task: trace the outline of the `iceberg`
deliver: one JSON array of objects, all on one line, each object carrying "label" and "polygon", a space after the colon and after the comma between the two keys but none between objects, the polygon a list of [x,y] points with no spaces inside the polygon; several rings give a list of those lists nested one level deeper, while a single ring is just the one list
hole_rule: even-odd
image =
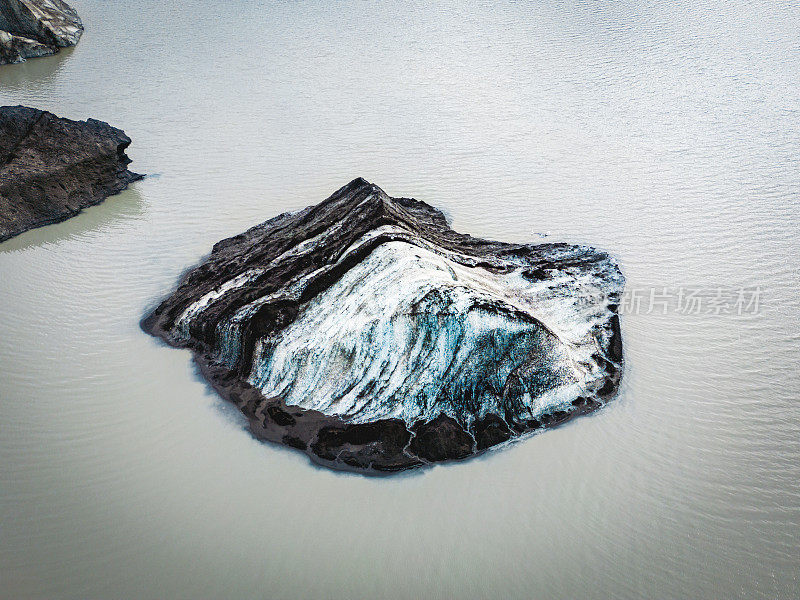
[{"label": "iceberg", "polygon": [[599,408],[617,391],[623,363],[618,307],[625,279],[609,254],[587,246],[558,243],[514,244],[479,239],[453,231],[440,211],[416,199],[392,198],[375,185],[358,178],[321,203],[298,212],[281,215],[215,245],[209,257],[183,277],[176,290],[143,320],[143,328],[174,346],[190,348],[212,386],[242,409],[257,437],[298,448],[322,465],[368,473],[392,472],[442,461],[462,459]]}]

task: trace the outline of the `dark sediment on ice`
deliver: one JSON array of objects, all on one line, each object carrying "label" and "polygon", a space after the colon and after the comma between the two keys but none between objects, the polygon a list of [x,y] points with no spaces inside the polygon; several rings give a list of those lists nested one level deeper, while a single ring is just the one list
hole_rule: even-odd
[{"label": "dark sediment on ice", "polygon": [[83,32],[83,25],[75,10],[61,0],[0,0],[0,65],[21,62],[29,58],[51,55],[58,52],[59,48],[73,46],[77,44]]},{"label": "dark sediment on ice", "polygon": [[122,131],[98,120],[76,121],[60,118],[48,112],[26,107],[0,107],[0,242],[30,229],[64,220],[122,190],[142,176],[128,170],[127,165],[131,162],[124,151],[132,141]]}]

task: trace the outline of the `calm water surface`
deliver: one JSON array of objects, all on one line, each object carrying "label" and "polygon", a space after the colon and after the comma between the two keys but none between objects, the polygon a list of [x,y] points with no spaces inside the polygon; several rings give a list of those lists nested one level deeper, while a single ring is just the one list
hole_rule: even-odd
[{"label": "calm water surface", "polygon": [[[380,3],[137,0],[125,3],[73,0],[88,29],[79,45],[56,56],[0,69],[0,103],[33,105],[72,118],[106,119],[132,136],[133,169],[152,176],[66,223],[33,231],[0,245],[0,598],[686,598],[800,598],[800,240],[800,2],[690,2]],[[281,212],[316,203],[356,176],[364,176],[394,195],[414,196],[444,208],[459,231],[507,240],[563,239],[607,248],[619,257],[631,290],[643,290],[645,302],[622,318],[627,364],[621,395],[603,411],[476,460],[378,480],[315,469],[301,454],[253,441],[238,414],[206,388],[184,351],[169,350],[138,330],[138,320],[213,243]],[[648,310],[649,290],[755,288],[762,290],[757,311],[682,315],[674,305]]]}]

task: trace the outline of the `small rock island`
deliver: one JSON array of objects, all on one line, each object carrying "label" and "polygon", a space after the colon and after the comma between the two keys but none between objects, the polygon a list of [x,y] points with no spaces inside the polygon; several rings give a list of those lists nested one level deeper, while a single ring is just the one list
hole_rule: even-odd
[{"label": "small rock island", "polygon": [[191,349],[203,373],[217,391],[243,410],[256,437],[299,449],[327,467],[368,473],[393,472],[443,461],[463,459],[600,407],[618,389],[622,365],[622,345],[617,308],[625,280],[610,255],[589,247],[559,243],[513,244],[479,239],[452,231],[441,211],[414,199],[389,197],[383,190],[359,177],[316,206],[278,216],[215,245],[207,259],[183,277],[176,290],[142,321],[142,328],[174,346]]},{"label": "small rock island", "polygon": [[59,48],[77,45],[84,29],[83,25],[76,11],[61,0],[0,0],[0,65],[21,62],[28,58],[51,55],[58,52]]},{"label": "small rock island", "polygon": [[33,228],[62,221],[126,188],[128,184],[144,177],[128,170],[127,166],[131,161],[124,152],[131,142],[124,132],[98,120],[75,121],[58,117],[49,112],[22,106],[0,108],[0,242]]}]

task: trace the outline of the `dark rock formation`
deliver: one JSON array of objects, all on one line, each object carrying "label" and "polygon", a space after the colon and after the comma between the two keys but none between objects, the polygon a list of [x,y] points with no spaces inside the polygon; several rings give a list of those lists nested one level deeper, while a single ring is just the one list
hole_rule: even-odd
[{"label": "dark rock formation", "polygon": [[76,45],[83,31],[83,25],[75,10],[60,0],[0,0],[0,64],[21,62],[27,58],[55,54],[59,48]]},{"label": "dark rock formation", "polygon": [[380,188],[358,178],[321,203],[298,212],[283,214],[214,246],[210,256],[182,278],[176,291],[141,322],[144,329],[175,346],[192,348],[203,373],[219,393],[237,404],[249,419],[255,436],[302,450],[322,465],[371,473],[396,471],[441,461],[458,460],[598,408],[618,387],[622,362],[619,322],[616,310],[625,280],[609,255],[588,247],[557,243],[533,245],[510,244],[473,238],[450,230],[442,213],[421,201],[387,196]]},{"label": "dark rock formation", "polygon": [[75,215],[83,208],[100,202],[110,195],[118,193],[131,182],[143,177],[126,169],[131,160],[124,154],[131,141],[122,131],[98,120],[74,121],[57,117],[51,113],[31,108],[19,107],[0,107],[0,242],[33,228],[61,221]]}]

